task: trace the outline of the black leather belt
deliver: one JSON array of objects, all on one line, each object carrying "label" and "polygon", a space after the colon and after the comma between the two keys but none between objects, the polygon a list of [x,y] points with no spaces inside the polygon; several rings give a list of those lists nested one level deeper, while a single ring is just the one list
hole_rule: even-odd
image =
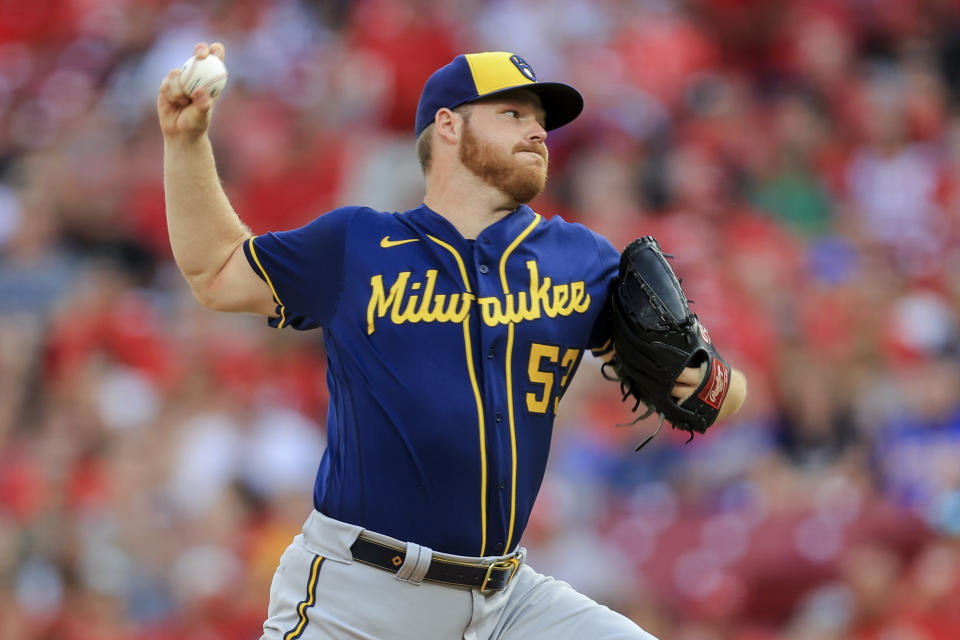
[{"label": "black leather belt", "polygon": [[[507,587],[520,565],[520,558],[515,556],[488,564],[463,562],[448,560],[434,556],[424,577],[424,581],[479,589],[481,592],[498,591]],[[400,570],[405,558],[405,549],[374,541],[361,535],[350,548],[355,561],[396,573]]]}]

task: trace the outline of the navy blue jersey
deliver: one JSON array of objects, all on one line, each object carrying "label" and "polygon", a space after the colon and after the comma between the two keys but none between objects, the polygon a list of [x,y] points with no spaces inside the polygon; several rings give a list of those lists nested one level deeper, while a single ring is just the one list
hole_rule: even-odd
[{"label": "navy blue jersey", "polygon": [[600,348],[610,339],[605,307],[609,285],[616,272],[619,254],[606,240],[581,225],[554,218],[548,221],[525,205],[484,230],[475,241],[464,239],[452,224],[426,206],[401,213],[385,213],[355,206],[330,211],[300,229],[251,238],[244,246],[249,262],[271,288],[278,305],[273,327],[323,328],[331,399],[327,421],[328,447],[320,464],[314,495],[315,508],[328,516],[444,552],[470,556],[502,554],[515,548],[525,527],[544,474],[557,404],[586,350]]}]

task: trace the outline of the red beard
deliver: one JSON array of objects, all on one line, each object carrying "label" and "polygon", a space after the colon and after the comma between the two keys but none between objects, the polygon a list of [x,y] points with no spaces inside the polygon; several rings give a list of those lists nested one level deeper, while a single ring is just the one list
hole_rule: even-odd
[{"label": "red beard", "polygon": [[[545,145],[535,143],[518,145],[508,154],[493,145],[479,140],[473,133],[468,122],[465,121],[459,155],[459,159],[469,170],[488,184],[500,190],[517,203],[527,203],[544,190],[547,177],[546,162],[549,156]],[[520,151],[531,151],[539,154],[546,161],[542,167],[519,162],[514,154]]]}]

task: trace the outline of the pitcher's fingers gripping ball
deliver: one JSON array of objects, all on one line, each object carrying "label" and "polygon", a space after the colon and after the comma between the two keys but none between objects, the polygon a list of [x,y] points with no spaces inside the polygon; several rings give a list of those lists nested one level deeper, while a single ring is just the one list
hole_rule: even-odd
[{"label": "pitcher's fingers gripping ball", "polygon": [[[164,136],[172,140],[184,137],[191,139],[204,134],[209,127],[212,109],[215,101],[209,90],[199,87],[203,83],[209,84],[218,93],[224,88],[226,71],[223,62],[225,50],[221,43],[209,44],[202,42],[194,46],[194,56],[181,68],[172,69],[161,83],[158,94],[157,107],[160,126]],[[184,68],[188,72],[185,79],[189,81],[190,87],[184,87]],[[212,68],[214,75],[208,75]]]},{"label": "pitcher's fingers gripping ball", "polygon": [[224,89],[227,81],[228,73],[223,61],[216,54],[211,53],[205,57],[192,56],[181,66],[180,83],[185,94],[189,96],[198,88],[207,90],[211,98],[216,98]]},{"label": "pitcher's fingers gripping ball", "polygon": [[[635,400],[634,411],[643,403],[648,409],[639,419],[658,413],[676,428],[693,433],[703,433],[716,420],[730,385],[731,370],[713,346],[708,333],[690,309],[679,281],[653,236],[646,236],[631,243],[621,255],[619,273],[612,285],[611,302],[613,317],[612,330],[615,355],[611,362],[626,399],[632,396]],[[690,383],[680,378],[687,367],[705,372],[698,385],[683,401],[676,401],[671,394],[678,382]],[[638,450],[652,439],[652,434],[638,446]]]}]

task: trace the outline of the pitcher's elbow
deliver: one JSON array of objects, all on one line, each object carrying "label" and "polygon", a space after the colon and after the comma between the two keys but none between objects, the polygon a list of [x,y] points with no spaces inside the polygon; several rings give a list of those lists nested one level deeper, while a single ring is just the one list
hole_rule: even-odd
[{"label": "pitcher's elbow", "polygon": [[225,302],[222,297],[217,295],[216,291],[211,288],[208,283],[204,282],[197,280],[188,280],[193,296],[202,306],[215,311],[226,311]]}]

